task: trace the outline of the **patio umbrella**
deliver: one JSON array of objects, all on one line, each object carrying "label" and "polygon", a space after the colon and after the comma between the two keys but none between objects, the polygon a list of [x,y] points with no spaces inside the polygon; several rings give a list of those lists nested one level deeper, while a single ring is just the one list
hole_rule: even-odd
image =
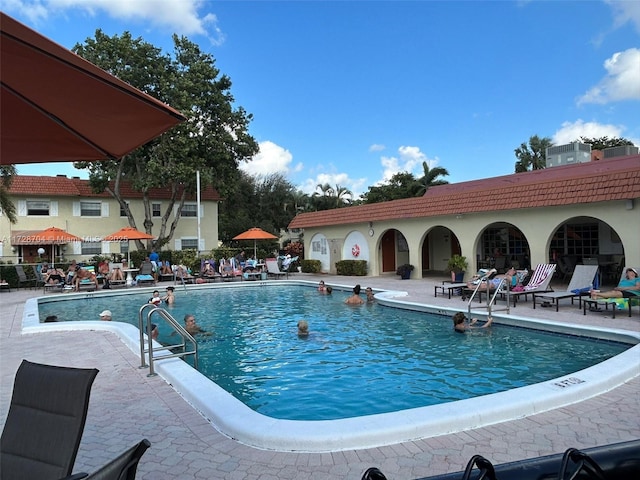
[{"label": "patio umbrella", "polygon": [[3,120],[0,125],[0,165],[58,161],[62,162],[118,159],[186,119],[182,114],[163,103],[131,86],[15,20],[0,11],[0,116]]},{"label": "patio umbrella", "polygon": [[[102,239],[103,241],[116,242],[127,241],[128,244],[130,240],[151,240],[155,238],[154,236],[138,230],[130,226],[122,228],[116,232],[112,234],[108,235]],[[130,266],[130,250],[128,247],[128,263]]]},{"label": "patio umbrella", "polygon": [[257,227],[254,227],[234,237],[233,236],[233,240],[254,240],[254,260],[257,256],[257,240],[271,240],[279,238]]},{"label": "patio umbrella", "polygon": [[65,244],[71,242],[81,242],[82,238],[67,232],[57,227],[50,227],[42,231],[34,234],[30,243],[41,245],[51,245],[52,250],[51,255],[51,266],[54,267],[55,256],[54,245]]}]

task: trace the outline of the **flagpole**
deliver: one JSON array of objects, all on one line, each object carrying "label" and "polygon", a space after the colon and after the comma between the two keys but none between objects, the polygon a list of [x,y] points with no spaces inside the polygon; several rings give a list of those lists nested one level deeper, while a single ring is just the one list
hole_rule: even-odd
[{"label": "flagpole", "polygon": [[200,250],[201,228],[201,220],[200,215],[201,205],[200,176],[200,172],[198,169],[196,173],[197,181],[197,255],[200,256]]}]

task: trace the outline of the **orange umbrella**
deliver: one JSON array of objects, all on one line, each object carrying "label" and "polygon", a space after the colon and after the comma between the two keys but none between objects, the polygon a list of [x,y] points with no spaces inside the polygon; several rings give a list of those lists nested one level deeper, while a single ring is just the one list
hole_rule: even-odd
[{"label": "orange umbrella", "polygon": [[254,258],[258,257],[257,256],[257,240],[271,240],[279,238],[257,227],[254,227],[234,237],[233,236],[233,240],[254,240]]},{"label": "orange umbrella", "polygon": [[65,244],[71,242],[75,242],[82,241],[82,238],[67,232],[57,227],[50,227],[33,235],[30,243],[33,243],[52,246],[51,265],[54,266],[55,256],[54,245],[59,244]]},{"label": "orange umbrella", "polygon": [[[138,230],[130,226],[122,228],[118,231],[104,237],[102,241],[117,242],[121,242],[126,240],[128,242],[131,240],[151,240],[155,238],[154,236]],[[130,250],[128,247],[128,262],[130,265]]]}]

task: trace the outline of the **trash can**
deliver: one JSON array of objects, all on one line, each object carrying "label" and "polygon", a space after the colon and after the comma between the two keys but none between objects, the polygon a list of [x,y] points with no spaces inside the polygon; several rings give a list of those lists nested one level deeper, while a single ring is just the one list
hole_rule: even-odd
[{"label": "trash can", "polygon": [[261,272],[261,280],[267,280],[267,272]]}]

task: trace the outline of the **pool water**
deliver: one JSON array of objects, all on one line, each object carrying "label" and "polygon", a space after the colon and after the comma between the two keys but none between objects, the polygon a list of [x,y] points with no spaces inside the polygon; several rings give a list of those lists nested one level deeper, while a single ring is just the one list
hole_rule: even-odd
[{"label": "pool water", "polygon": [[[166,308],[180,322],[186,313],[194,313],[198,323],[210,336],[198,335],[200,371],[255,411],[274,418],[294,420],[330,420],[403,410],[485,395],[550,380],[599,363],[628,349],[630,345],[581,337],[552,334],[496,324],[491,328],[463,335],[454,333],[449,317],[369,304],[349,307],[343,303],[348,293],[334,290],[333,296],[321,295],[311,286],[273,286],[176,291],[176,304]],[[100,311],[109,308],[115,321],[125,321],[137,326],[138,309],[150,295],[142,294],[39,303],[40,321],[52,314],[63,320],[97,320]],[[308,320],[311,334],[306,338],[298,338],[296,325],[299,319]],[[167,326],[160,324],[159,342],[176,343]]]}]

